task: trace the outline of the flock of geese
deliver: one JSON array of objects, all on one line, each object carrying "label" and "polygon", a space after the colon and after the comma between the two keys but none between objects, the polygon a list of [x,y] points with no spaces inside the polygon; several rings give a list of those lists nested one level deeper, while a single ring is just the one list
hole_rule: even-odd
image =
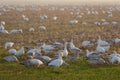
[{"label": "flock of geese", "polygon": [[[9,56],[7,56],[3,57],[3,59],[9,62],[13,62],[14,61],[24,65],[28,67],[30,66],[34,66],[38,67],[43,64],[49,66],[59,67],[63,65],[64,65],[68,66],[69,64],[65,61],[74,61],[82,57],[86,58],[86,62],[90,64],[120,64],[120,54],[115,51],[111,52],[113,53],[108,53],[109,48],[110,50],[110,46],[111,44],[106,41],[102,40],[100,36],[99,37],[96,43],[97,43],[96,50],[92,51],[89,51],[86,47],[90,46],[94,46],[95,44],[89,41],[83,41],[82,43],[82,47],[86,48],[84,49],[86,50],[79,49],[81,48],[76,47],[72,38],[70,42],[65,42],[64,44],[59,42],[55,42],[52,44],[48,44],[48,45],[43,42],[38,43],[38,47],[36,48],[33,46],[22,46],[21,49],[17,50],[13,48],[14,44],[14,42],[6,42],[4,46],[4,48],[8,50]],[[26,56],[26,60],[25,61],[19,60],[22,56]],[[113,41],[116,43],[120,43],[120,39],[117,38]],[[18,58],[19,56],[19,59]]]},{"label": "flock of geese", "polygon": [[[108,53],[108,52],[110,48],[113,43],[116,44],[120,43],[120,39],[116,37],[112,43],[110,43],[101,39],[101,36],[98,36],[98,38],[96,41],[96,43],[94,43],[90,41],[84,41],[82,42],[82,46],[83,48],[78,48],[74,43],[73,39],[70,40],[72,41],[67,41],[63,43],[59,42],[55,42],[51,44],[47,44],[43,42],[38,43],[37,48],[36,48],[33,46],[21,46],[21,49],[17,50],[12,47],[16,44],[13,42],[7,42],[4,44],[4,48],[8,51],[8,56],[4,56],[3,59],[9,62],[16,62],[20,64],[24,65],[28,67],[33,66],[40,67],[40,65],[59,67],[63,65],[68,66],[70,65],[66,62],[69,61],[73,61],[77,60],[82,57],[84,57],[85,58],[87,63],[92,64],[120,64],[120,54],[116,52],[118,51],[113,51],[112,53]],[[1,21],[0,28],[0,32],[3,33],[7,34],[14,33],[23,33],[23,30],[21,29],[14,29],[9,32],[4,28],[5,22],[3,21]],[[102,19],[99,21],[94,22],[95,25],[106,25],[110,24],[109,22],[104,19]],[[109,11],[102,11],[103,14],[107,13],[109,18],[113,16],[112,11],[114,11],[115,10],[110,8]],[[97,15],[100,13],[96,11],[91,11],[88,9],[86,9],[87,16],[88,15],[93,14]],[[76,19],[74,19],[69,21],[69,24],[77,24],[78,22],[78,20]],[[42,21],[48,18],[47,14],[42,16],[40,16],[40,21]],[[112,23],[113,27],[119,25],[118,22],[114,21],[110,22]],[[29,19],[26,15],[22,15],[23,20],[28,21],[29,21]],[[85,14],[79,12],[77,16],[77,18],[82,18],[82,16]],[[85,47],[89,47],[93,46],[95,47],[95,51],[94,49],[90,51]],[[38,29],[42,30],[46,30],[46,27],[44,26],[39,26]],[[36,30],[32,27],[28,29],[29,32],[33,32]],[[57,20],[58,18],[59,17],[55,16],[54,15],[53,20]],[[63,11],[67,8],[62,8],[59,10]],[[86,25],[88,23],[86,22],[82,22],[82,24]],[[22,12],[21,9],[15,9],[18,10],[20,12]],[[54,10],[54,8],[50,8],[50,10]],[[75,13],[71,12],[70,12],[71,15]],[[22,59],[22,57],[25,57],[25,60]],[[118,8],[119,9],[120,11],[120,8]],[[84,50],[82,49],[84,48]]]}]

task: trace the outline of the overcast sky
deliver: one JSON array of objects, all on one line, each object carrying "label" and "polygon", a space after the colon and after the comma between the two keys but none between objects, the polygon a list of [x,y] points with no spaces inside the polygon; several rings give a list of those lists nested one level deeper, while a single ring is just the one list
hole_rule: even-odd
[{"label": "overcast sky", "polygon": [[86,3],[90,4],[101,3],[109,3],[107,4],[112,3],[120,4],[120,0],[0,0],[0,3],[3,4],[24,4],[22,3],[31,4],[31,3],[38,4],[70,4],[68,3],[75,4]]}]

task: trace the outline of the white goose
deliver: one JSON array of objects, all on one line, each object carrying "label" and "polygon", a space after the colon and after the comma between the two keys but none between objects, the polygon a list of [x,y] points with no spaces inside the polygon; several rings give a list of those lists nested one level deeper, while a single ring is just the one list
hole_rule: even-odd
[{"label": "white goose", "polygon": [[69,44],[69,49],[71,53],[75,53],[75,54],[80,52],[81,51],[77,46],[76,48],[73,42],[73,39],[71,39],[71,42]]},{"label": "white goose", "polygon": [[71,39],[70,44],[69,42],[70,48],[74,48],[75,46],[73,42],[73,39]]},{"label": "white goose", "polygon": [[120,39],[119,38],[115,38],[114,42],[115,40],[115,43],[119,43],[120,41]]},{"label": "white goose", "polygon": [[25,54],[24,46],[22,46],[20,50],[19,49],[15,55],[17,56],[20,56]]},{"label": "white goose", "polygon": [[100,38],[97,40],[97,44],[101,46],[105,46],[110,44],[109,43],[105,41],[102,40],[100,36],[97,36]]},{"label": "white goose", "polygon": [[14,29],[9,32],[11,33],[23,33],[23,30],[21,29],[16,30],[18,29],[16,29]]},{"label": "white goose", "polygon": [[65,42],[64,45],[64,50],[59,50],[55,55],[55,56],[59,56],[60,52],[61,52],[63,57],[67,57],[68,55],[67,44],[69,43]]},{"label": "white goose", "polygon": [[45,43],[41,43],[43,44],[40,44],[40,48],[42,48],[42,49],[46,54],[50,52],[55,49],[55,46],[51,45],[46,45]]},{"label": "white goose", "polygon": [[5,45],[5,49],[12,47],[14,44],[14,42],[6,42]]},{"label": "white goose", "polygon": [[36,57],[34,58],[41,60],[44,64],[48,65],[47,64],[53,59],[48,56],[41,56],[40,57]]},{"label": "white goose", "polygon": [[34,66],[38,67],[44,63],[40,60],[38,59],[30,59],[28,60],[27,60],[23,62],[19,63],[25,65],[27,67]]},{"label": "white goose", "polygon": [[83,41],[82,44],[83,48],[84,47],[88,46],[93,45],[93,43],[92,45],[90,41]]},{"label": "white goose", "polygon": [[62,53],[59,53],[59,58],[51,61],[52,62],[48,63],[48,66],[60,67],[63,63],[64,62],[62,58]]},{"label": "white goose", "polygon": [[95,52],[91,52],[88,50],[86,50],[86,57],[89,58],[95,58],[100,57],[100,54]]},{"label": "white goose", "polygon": [[120,64],[120,53],[119,55],[116,51],[112,51],[114,52],[108,56],[110,56],[110,61],[113,65],[115,63]]},{"label": "white goose", "polygon": [[28,57],[37,58],[41,57],[42,56],[41,51],[41,49],[32,49],[27,52]]},{"label": "white goose", "polygon": [[9,49],[8,51],[11,55],[15,55],[17,52],[17,50],[15,49]]},{"label": "white goose", "polygon": [[63,57],[67,57],[68,55],[67,44],[69,43],[65,42],[64,47],[63,53]]},{"label": "white goose", "polygon": [[28,32],[29,31],[30,32],[34,32],[36,30],[33,28],[29,28]]},{"label": "white goose", "polygon": [[41,30],[46,30],[46,27],[44,26],[39,26],[38,29]]},{"label": "white goose", "polygon": [[0,31],[0,32],[5,34],[9,34],[9,32],[7,30],[3,29],[1,30]]},{"label": "white goose", "polygon": [[19,62],[19,61],[16,56],[12,55],[11,56],[7,56],[3,57],[3,59],[9,62],[15,62],[13,61],[18,62]]},{"label": "white goose", "polygon": [[110,60],[112,64],[116,63],[120,64],[120,55],[118,56],[119,55],[115,53],[114,55],[114,53],[110,55],[111,59]]},{"label": "white goose", "polygon": [[104,47],[102,47],[98,44],[96,48],[97,52],[105,53],[106,51]]},{"label": "white goose", "polygon": [[62,49],[64,48],[64,45],[62,43],[58,42],[54,42],[53,45],[54,46],[57,48]]}]

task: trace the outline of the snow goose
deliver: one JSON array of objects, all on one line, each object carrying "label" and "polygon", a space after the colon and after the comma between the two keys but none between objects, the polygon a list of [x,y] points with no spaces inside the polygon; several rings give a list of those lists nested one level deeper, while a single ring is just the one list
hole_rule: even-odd
[{"label": "snow goose", "polygon": [[75,53],[75,54],[80,52],[81,50],[79,48],[75,47],[74,42],[73,44],[73,39],[71,39],[71,42],[69,44],[69,49],[71,53]]},{"label": "snow goose", "polygon": [[41,49],[32,49],[27,52],[28,57],[39,58],[42,56],[41,51]]},{"label": "snow goose", "polygon": [[44,26],[39,26],[38,29],[41,30],[46,30],[46,27]]},{"label": "snow goose", "polygon": [[106,22],[102,22],[102,25],[106,26],[109,25],[109,22],[105,21]]},{"label": "snow goose", "polygon": [[100,58],[88,58],[90,59],[86,60],[89,64],[105,64],[106,62],[104,59]]},{"label": "snow goose", "polygon": [[67,56],[66,59],[66,60],[70,61],[74,61],[78,59],[79,59],[80,56],[79,53],[77,53],[71,56]]},{"label": "snow goose", "polygon": [[11,55],[15,55],[17,52],[17,50],[15,49],[9,49],[8,51]]},{"label": "snow goose", "polygon": [[115,38],[114,42],[116,43],[116,44],[120,42],[120,39],[119,38]]},{"label": "snow goose", "polygon": [[83,47],[88,47],[86,46],[94,45],[89,41],[83,41],[82,44]]},{"label": "snow goose", "polygon": [[35,31],[34,28],[29,28],[28,32],[29,31],[30,32],[34,32]]},{"label": "snow goose", "polygon": [[5,45],[5,49],[12,47],[14,44],[14,42],[6,42]]},{"label": "snow goose", "polygon": [[58,42],[54,42],[53,45],[54,47],[55,45],[55,48],[63,49],[64,45],[62,43]]},{"label": "snow goose", "polygon": [[64,45],[63,56],[63,57],[67,57],[68,55],[67,44],[69,43],[65,42]]},{"label": "snow goose", "polygon": [[78,20],[71,20],[70,19],[69,24],[74,25],[72,24],[77,24],[78,22]]},{"label": "snow goose", "polygon": [[48,65],[48,63],[53,59],[48,56],[40,56],[39,58],[37,57],[34,58],[41,60],[44,64]]},{"label": "snow goose", "polygon": [[17,56],[20,56],[25,54],[24,46],[22,46],[20,50],[19,49],[15,55]]},{"label": "snow goose", "polygon": [[88,50],[86,50],[86,57],[89,58],[95,58],[100,57],[100,54],[92,51],[91,52]]},{"label": "snow goose", "polygon": [[16,30],[18,29],[16,29],[14,29],[9,32],[11,33],[23,33],[23,30],[21,29]]},{"label": "snow goose", "polygon": [[16,57],[13,55],[9,56],[7,56],[3,57],[3,59],[9,62],[15,62],[13,61],[18,62],[19,62],[17,58],[18,57]]},{"label": "snow goose", "polygon": [[69,47],[71,48],[75,47],[74,42],[73,44],[73,39],[71,39],[71,41],[69,43]]},{"label": "snow goose", "polygon": [[114,21],[112,21],[112,26],[114,27],[118,27],[118,22]]},{"label": "snow goose", "polygon": [[106,51],[104,47],[102,47],[98,44],[96,48],[97,52],[105,53]]},{"label": "snow goose", "polygon": [[46,55],[48,53],[55,49],[55,46],[51,45],[47,45],[44,43],[41,44],[40,42],[40,47],[44,53],[45,51]]},{"label": "snow goose", "polygon": [[98,36],[97,44],[102,45],[100,46],[104,46],[109,45],[109,43],[105,41],[104,42],[101,38],[101,36]]},{"label": "snow goose", "polygon": [[0,30],[1,33],[9,34],[9,32],[7,30],[3,29],[4,30]]},{"label": "snow goose", "polygon": [[51,61],[51,62],[48,63],[48,66],[60,67],[63,63],[64,62],[62,58],[62,53],[59,53],[59,58]]},{"label": "snow goose", "polygon": [[28,51],[32,49],[36,49],[32,46],[26,46],[24,47],[26,51]]},{"label": "snow goose", "polygon": [[115,55],[116,56],[111,57],[111,59],[110,60],[112,64],[116,64],[114,63],[120,64],[120,57]]},{"label": "snow goose", "polygon": [[63,57],[67,57],[68,55],[67,44],[69,43],[65,42],[64,45],[64,50],[59,50],[55,55],[55,56],[59,56],[60,51],[61,52]]},{"label": "snow goose", "polygon": [[33,66],[38,67],[44,63],[38,59],[30,59],[23,62],[20,62],[20,64],[25,65],[27,67]]}]

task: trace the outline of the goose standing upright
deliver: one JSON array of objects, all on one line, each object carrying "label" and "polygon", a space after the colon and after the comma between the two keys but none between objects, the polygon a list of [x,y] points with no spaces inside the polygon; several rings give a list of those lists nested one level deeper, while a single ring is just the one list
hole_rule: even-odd
[{"label": "goose standing upright", "polygon": [[63,53],[63,57],[67,57],[68,55],[67,44],[67,42],[65,42],[64,47]]},{"label": "goose standing upright", "polygon": [[48,66],[60,67],[63,63],[64,62],[62,58],[62,53],[60,51],[58,59],[52,60],[49,64],[48,62]]},{"label": "goose standing upright", "polygon": [[70,48],[74,48],[75,46],[73,42],[73,40],[72,38],[70,42],[69,45],[70,43]]},{"label": "goose standing upright", "polygon": [[80,52],[81,51],[77,46],[76,48],[73,42],[73,39],[71,39],[71,42],[69,44],[69,48],[70,52],[75,54]]}]

